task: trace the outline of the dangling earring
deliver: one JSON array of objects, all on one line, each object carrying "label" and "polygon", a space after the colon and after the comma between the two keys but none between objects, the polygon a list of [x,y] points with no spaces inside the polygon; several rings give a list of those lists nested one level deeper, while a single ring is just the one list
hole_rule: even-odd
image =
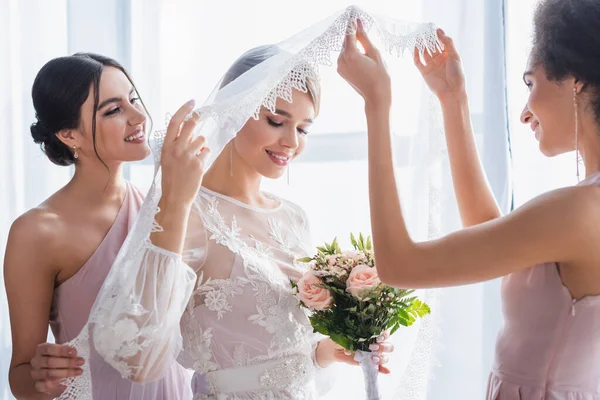
[{"label": "dangling earring", "polygon": [[573,100],[575,116],[575,144],[576,150],[575,148],[576,162],[576,174],[578,182],[580,181],[580,174],[579,170],[580,158],[578,144],[578,107],[577,92],[577,88],[573,88]]},{"label": "dangling earring", "polygon": [[72,146],[72,147],[74,151],[73,157],[75,158],[73,159],[77,159],[79,158],[79,154],[77,150],[77,146],[75,145]]},{"label": "dangling earring", "polygon": [[229,145],[230,149],[230,175],[232,178],[233,174],[233,140],[232,140]]}]

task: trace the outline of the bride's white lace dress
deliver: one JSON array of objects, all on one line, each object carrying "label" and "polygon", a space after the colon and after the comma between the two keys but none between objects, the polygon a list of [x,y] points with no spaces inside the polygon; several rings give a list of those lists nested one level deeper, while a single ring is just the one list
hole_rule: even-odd
[{"label": "bride's white lace dress", "polygon": [[191,298],[181,321],[183,349],[178,362],[205,377],[195,376],[193,386],[198,399],[211,396],[197,394],[205,390],[212,394],[230,393],[226,398],[245,399],[265,398],[282,399],[307,399],[315,397],[313,349],[314,336],[309,321],[293,295],[290,280],[298,280],[303,272],[302,265],[294,261],[305,256],[311,251],[306,216],[298,206],[287,201],[275,198],[279,205],[272,209],[255,208],[203,188],[199,193],[190,221],[182,260],[197,273],[198,279]]},{"label": "bride's white lace dress", "polygon": [[[96,346],[104,357],[125,376],[156,378],[174,356],[185,367],[194,371],[192,390],[196,399],[312,399],[317,397],[316,374],[320,375],[321,389],[326,388],[329,380],[314,359],[314,350],[319,337],[313,333],[307,317],[293,294],[290,280],[298,280],[303,272],[303,265],[295,261],[308,255],[311,250],[307,220],[303,211],[295,204],[269,195],[278,205],[272,209],[255,208],[202,187],[191,212],[182,256],[157,247],[148,242],[131,262],[143,263],[132,287],[116,296],[114,303],[94,329]],[[187,306],[181,301],[186,295],[188,299]]]}]

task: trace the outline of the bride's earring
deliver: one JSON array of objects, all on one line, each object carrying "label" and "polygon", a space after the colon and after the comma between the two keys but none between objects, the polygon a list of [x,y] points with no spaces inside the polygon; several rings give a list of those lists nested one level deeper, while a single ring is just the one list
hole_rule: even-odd
[{"label": "bride's earring", "polygon": [[231,141],[229,145],[230,149],[230,175],[232,178],[233,174],[233,141]]},{"label": "bride's earring", "polygon": [[576,174],[578,182],[580,181],[580,174],[579,170],[580,158],[578,143],[578,105],[577,92],[577,88],[573,88],[573,100],[575,116],[575,145],[576,167]]},{"label": "bride's earring", "polygon": [[73,156],[76,160],[77,159],[79,158],[79,154],[77,150],[77,146],[75,145],[72,146],[72,147],[74,151]]}]

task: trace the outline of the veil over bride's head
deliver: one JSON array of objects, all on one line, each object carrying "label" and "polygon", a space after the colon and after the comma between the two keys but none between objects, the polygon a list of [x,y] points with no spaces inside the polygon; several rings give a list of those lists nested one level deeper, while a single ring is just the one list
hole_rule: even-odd
[{"label": "veil over bride's head", "polygon": [[[195,134],[205,136],[211,152],[210,164],[251,118],[258,118],[263,107],[274,113],[278,98],[291,103],[294,91],[308,93],[314,102],[315,110],[323,118],[330,112],[340,119],[363,113],[363,109],[341,109],[321,98],[321,90],[328,95],[325,85],[335,73],[335,61],[347,34],[356,31],[358,18],[381,51],[391,60],[406,53],[411,64],[414,48],[422,53],[440,46],[434,25],[427,23],[410,23],[370,14],[356,7],[351,6],[287,39],[276,44],[253,48],[238,58],[219,81],[212,93],[196,111],[201,117]],[[403,209],[414,232],[422,238],[438,233],[441,182],[430,175],[442,157],[443,138],[435,104],[426,96],[416,98],[411,88],[420,82],[403,82],[404,87],[393,87],[394,102],[407,105],[398,111],[402,119],[399,131],[404,137],[408,137],[415,151],[411,153],[403,146],[404,169],[410,177],[410,183],[419,187],[413,192],[419,199]],[[98,327],[107,325],[106,314],[111,312],[114,299],[126,291],[141,271],[131,261],[143,248],[151,233],[161,191],[160,155],[164,131],[154,133],[151,143],[155,159],[155,177],[137,219],[121,249],[98,295],[87,324],[73,343],[81,357],[89,357],[90,351],[102,354],[101,344],[96,340]],[[416,330],[418,337],[400,373],[394,379],[401,382],[402,388],[394,398],[421,399],[426,387],[428,368],[434,340],[432,318],[426,318]],[[85,399],[93,380],[89,370],[84,367],[84,375],[65,382],[70,387],[61,398]],[[432,306],[435,315],[434,292],[428,292],[422,299]],[[173,360],[182,348],[180,343],[170,350]],[[151,382],[145,384],[146,391],[152,386]],[[396,345],[397,350],[406,346]]]},{"label": "veil over bride's head", "polygon": [[[229,174],[233,176],[234,158],[240,158],[244,161],[243,165],[247,165],[264,177],[275,179],[281,177],[297,157],[302,154],[307,144],[307,133],[318,114],[320,105],[321,95],[320,81],[310,77],[318,75],[312,70],[303,82],[302,89],[294,88],[290,99],[276,98],[276,114],[263,106],[254,118],[249,118],[241,129],[236,135],[236,139],[229,142],[227,151],[220,155],[223,167],[229,168]],[[266,45],[253,48],[242,54],[231,66],[225,74],[220,85],[219,91],[223,94],[223,89],[237,79],[244,79],[244,74],[253,68],[282,52],[277,45]],[[290,74],[306,75],[302,68],[312,68],[307,65],[301,65],[299,69],[291,70]],[[235,162],[236,167],[241,164]]]},{"label": "veil over bride's head", "polygon": [[[277,55],[281,53],[282,49],[276,45],[263,45],[251,49],[245,52],[232,64],[223,77],[220,84],[219,91],[235,80],[239,78],[249,70]],[[307,76],[305,82],[306,88],[314,103],[316,116],[318,115],[320,107],[321,88],[319,80],[311,78],[317,74],[312,70]],[[297,73],[302,74],[301,70]]]}]

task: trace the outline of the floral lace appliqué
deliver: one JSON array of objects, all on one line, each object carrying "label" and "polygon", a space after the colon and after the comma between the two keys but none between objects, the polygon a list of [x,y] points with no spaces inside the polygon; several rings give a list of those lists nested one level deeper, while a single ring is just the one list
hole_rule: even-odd
[{"label": "floral lace appliqu\u00e9", "polygon": [[227,279],[209,279],[209,280],[198,287],[194,294],[195,295],[204,295],[204,303],[209,310],[217,312],[218,316],[218,320],[222,318],[225,312],[232,312],[232,307],[229,303],[228,299],[243,293],[243,288],[248,282],[245,278]]}]

